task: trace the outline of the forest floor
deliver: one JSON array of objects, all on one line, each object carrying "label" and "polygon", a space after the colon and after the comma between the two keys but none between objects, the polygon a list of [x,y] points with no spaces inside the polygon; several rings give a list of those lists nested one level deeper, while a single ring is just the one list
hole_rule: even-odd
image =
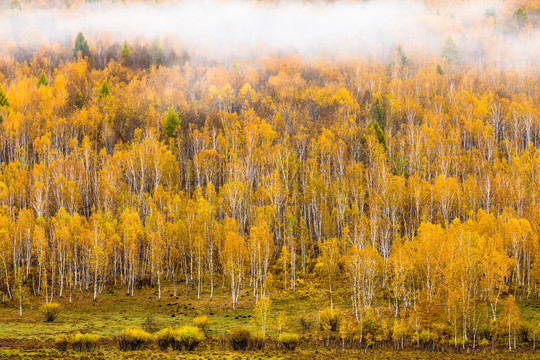
[{"label": "forest floor", "polygon": [[[424,359],[436,357],[440,360],[456,358],[456,352],[432,353],[425,351],[400,351],[378,350],[365,352],[357,350],[326,349],[322,346],[313,348],[310,344],[301,344],[295,352],[286,352],[274,347],[260,351],[232,352],[221,340],[229,329],[246,328],[256,332],[256,326],[253,320],[254,299],[248,295],[239,300],[237,308],[233,310],[228,289],[218,290],[211,302],[206,292],[199,299],[193,290],[188,296],[178,288],[178,296],[173,296],[172,288],[164,288],[160,302],[155,289],[147,288],[136,290],[133,297],[125,294],[125,289],[117,288],[102,293],[94,303],[90,293],[74,291],[72,302],[69,302],[69,295],[52,300],[62,304],[62,311],[54,322],[46,323],[38,309],[41,302],[34,301],[25,305],[22,318],[18,309],[11,304],[0,304],[0,359],[54,359],[58,358],[73,359],[211,359],[308,359],[312,360],[347,359]],[[192,324],[193,318],[203,315],[208,316],[210,323],[209,338],[193,353],[163,352],[153,349],[129,352],[119,352],[114,339],[125,327],[152,327],[154,331],[170,326],[175,327]],[[316,327],[319,302],[312,299],[293,299],[283,296],[273,300],[268,314],[271,319],[285,315],[287,331],[303,333],[300,316]],[[78,331],[98,334],[101,338],[98,349],[92,353],[58,352],[54,347],[53,338],[59,334]],[[473,354],[459,354],[469,359],[540,359],[540,352],[477,351]],[[520,302],[522,318],[530,318],[540,311],[540,302],[536,300]],[[275,335],[277,326],[274,320],[270,320],[268,334]],[[381,306],[379,311],[384,311],[385,306]],[[322,310],[327,304],[321,304]]]},{"label": "forest floor", "polygon": [[492,359],[497,360],[525,360],[540,359],[540,353],[524,352],[509,352],[505,351],[491,352],[478,352],[471,354],[444,353],[406,350],[401,351],[379,350],[365,352],[358,350],[320,350],[300,349],[293,352],[275,351],[247,351],[243,352],[198,350],[188,353],[179,353],[171,351],[166,352],[149,350],[141,351],[122,352],[117,350],[97,351],[90,353],[63,352],[43,349],[30,352],[25,352],[18,350],[12,350],[0,349],[0,359],[79,359],[105,360],[114,359],[136,359],[141,360],[174,359],[197,360],[209,359],[214,360],[259,360],[263,359],[276,360],[330,360],[339,359],[350,360],[354,359],[363,360],[426,360],[430,359],[445,360],[461,359],[474,360]]}]

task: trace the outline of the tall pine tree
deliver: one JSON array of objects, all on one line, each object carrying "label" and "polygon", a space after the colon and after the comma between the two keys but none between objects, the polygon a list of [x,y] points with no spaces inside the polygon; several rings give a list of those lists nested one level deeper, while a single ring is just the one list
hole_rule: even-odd
[{"label": "tall pine tree", "polygon": [[82,57],[88,57],[89,55],[89,47],[87,41],[82,33],[83,32],[79,32],[75,40],[75,42],[73,50],[73,58],[77,58],[80,51]]}]

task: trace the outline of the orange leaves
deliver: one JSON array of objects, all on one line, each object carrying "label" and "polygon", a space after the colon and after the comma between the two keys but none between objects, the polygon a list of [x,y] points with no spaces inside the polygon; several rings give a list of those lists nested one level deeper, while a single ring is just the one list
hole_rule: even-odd
[{"label": "orange leaves", "polygon": [[[52,69],[60,60],[36,58],[29,66],[11,59],[1,63],[1,86],[9,92],[10,114],[3,120],[0,133],[0,209],[6,223],[3,241],[28,252],[29,271],[36,279],[38,291],[57,286],[57,274],[76,287],[90,275],[100,288],[115,281],[133,290],[136,285],[163,281],[184,282],[188,293],[197,280],[197,293],[212,292],[213,281],[229,283],[234,306],[243,292],[262,298],[272,291],[269,278],[294,292],[301,261],[302,281],[316,295],[327,286],[332,299],[352,294],[354,311],[360,318],[376,301],[377,294],[389,295],[395,317],[408,322],[397,325],[396,332],[417,336],[412,325],[415,317],[426,317],[421,326],[432,327],[438,321],[469,326],[479,319],[474,311],[481,303],[494,319],[507,293],[532,296],[540,277],[538,248],[540,157],[540,131],[536,74],[486,69],[437,69],[439,60],[411,56],[408,68],[394,70],[364,59],[306,61],[296,56],[235,63],[229,68],[200,62],[141,70],[144,52],[133,45],[129,61],[103,63],[106,57],[64,63]],[[163,134],[161,116],[173,105],[182,121],[169,140]],[[35,86],[41,70],[48,76],[49,85]],[[19,265],[6,265],[10,283]],[[99,89],[106,82],[110,95]],[[314,266],[320,278],[309,272]],[[98,49],[110,46],[104,41]]]}]

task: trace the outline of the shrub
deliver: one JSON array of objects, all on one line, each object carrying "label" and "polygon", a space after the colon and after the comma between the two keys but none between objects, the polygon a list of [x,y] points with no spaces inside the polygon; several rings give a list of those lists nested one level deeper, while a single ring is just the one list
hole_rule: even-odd
[{"label": "shrub", "polygon": [[161,330],[154,335],[154,338],[157,344],[161,350],[166,350],[170,347],[176,348],[175,341],[175,339],[178,331],[170,327],[168,327]]},{"label": "shrub", "polygon": [[432,340],[431,335],[433,333],[428,330],[424,329],[422,330],[421,330],[419,334],[419,338],[420,342],[425,343],[430,341],[428,340]]},{"label": "shrub", "polygon": [[279,335],[278,340],[286,349],[291,351],[295,349],[297,346],[300,340],[299,335],[291,333],[283,333]]},{"label": "shrub", "polygon": [[82,333],[78,332],[73,334],[61,334],[55,337],[54,341],[56,348],[60,351],[66,351],[69,345],[71,345],[71,348],[75,351],[91,351],[95,350],[97,343],[100,338],[98,335],[87,333]]},{"label": "shrub", "polygon": [[127,328],[122,330],[122,333],[118,337],[118,343],[120,350],[124,351],[129,350],[137,350],[145,348],[151,343],[152,337],[150,334],[139,328]]},{"label": "shrub", "polygon": [[73,334],[71,339],[72,349],[76,351],[85,351],[89,352],[94,350],[100,337],[98,335],[94,334],[87,333],[83,334],[79,332]]},{"label": "shrub", "polygon": [[58,335],[57,335],[54,340],[55,345],[58,350],[61,351],[66,351],[68,347],[68,346],[71,342],[71,336],[67,334],[63,333]]},{"label": "shrub", "polygon": [[339,327],[339,323],[342,317],[342,313],[338,310],[329,308],[327,308],[321,312],[320,315],[321,326],[323,330],[337,331]]},{"label": "shrub", "polygon": [[252,349],[261,350],[264,346],[264,337],[261,331],[251,336],[250,344],[250,348]]},{"label": "shrub", "polygon": [[198,316],[200,317],[195,317],[193,320],[194,325],[200,329],[201,330],[202,330],[205,335],[208,333],[210,324],[207,316]]},{"label": "shrub", "polygon": [[42,314],[43,314],[45,322],[52,322],[57,318],[60,313],[61,309],[61,305],[57,303],[48,303],[43,305],[39,309]]},{"label": "shrub", "polygon": [[532,338],[532,330],[530,326],[529,325],[525,323],[525,324],[520,325],[517,331],[518,339],[522,341],[523,342],[531,342]]},{"label": "shrub", "polygon": [[228,332],[228,340],[230,344],[234,350],[246,350],[250,344],[251,334],[249,330],[245,329],[235,329]]},{"label": "shrub", "polygon": [[191,351],[195,349],[205,338],[204,334],[200,328],[193,326],[185,326],[178,330],[175,338],[177,345],[176,345],[179,351],[181,346],[187,351]]}]

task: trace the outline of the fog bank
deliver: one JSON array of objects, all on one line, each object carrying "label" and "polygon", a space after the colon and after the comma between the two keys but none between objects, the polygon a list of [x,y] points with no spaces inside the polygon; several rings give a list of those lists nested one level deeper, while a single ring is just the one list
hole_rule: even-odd
[{"label": "fog bank", "polygon": [[362,55],[384,59],[394,52],[397,44],[401,44],[407,53],[440,54],[445,39],[450,35],[457,44],[461,59],[492,63],[501,66],[520,64],[532,61],[540,54],[540,33],[536,30],[509,32],[503,25],[502,2],[475,1],[457,5],[453,3],[430,5],[417,1],[402,1],[390,0],[359,2],[289,2],[267,3],[243,1],[188,0],[176,3],[102,3],[62,9],[5,10],[0,13],[0,43],[15,42],[16,46],[38,47],[42,44],[58,42],[68,46],[80,30],[91,42],[101,37],[109,37],[113,41],[121,42],[125,39],[130,42],[143,38],[150,41],[169,39],[188,51],[214,60],[251,58],[257,56],[299,54],[306,57],[320,55],[332,57]]}]

